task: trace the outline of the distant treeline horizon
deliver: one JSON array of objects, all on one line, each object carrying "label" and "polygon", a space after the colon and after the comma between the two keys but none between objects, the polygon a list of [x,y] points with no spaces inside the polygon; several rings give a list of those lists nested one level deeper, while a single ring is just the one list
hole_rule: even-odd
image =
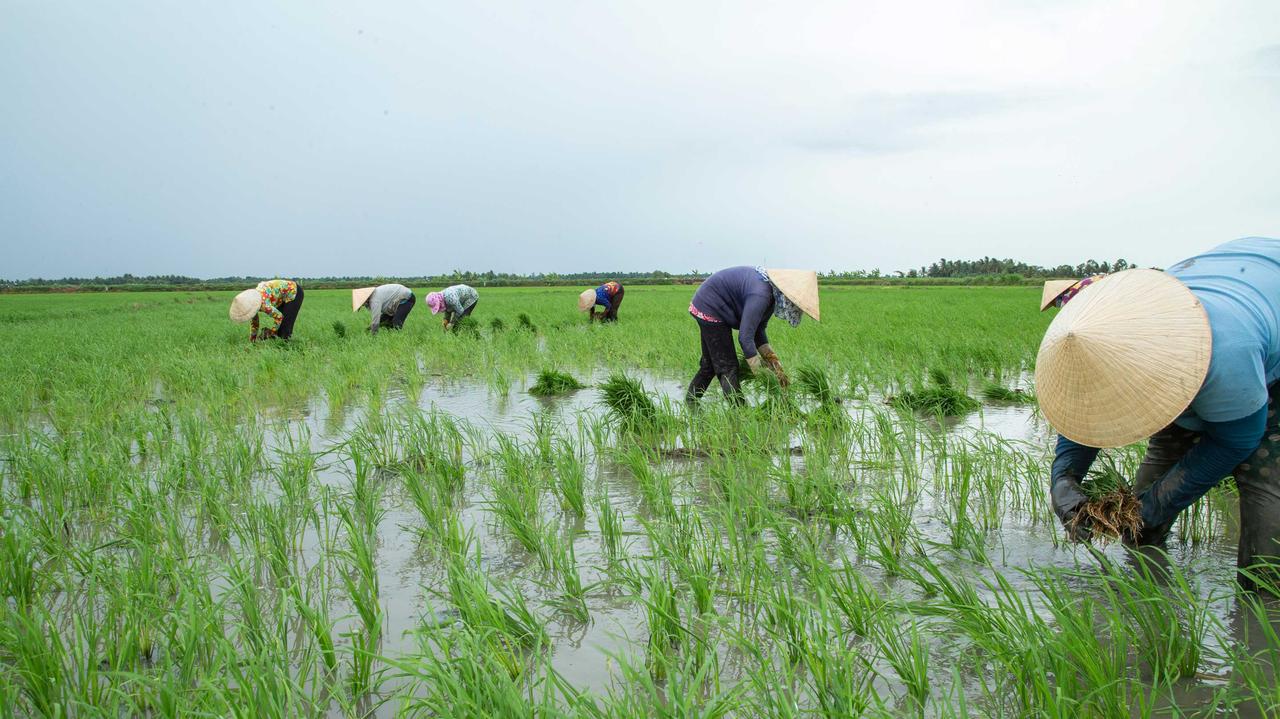
[{"label": "distant treeline horizon", "polygon": [[[837,270],[818,271],[822,284],[958,284],[1003,285],[1034,284],[1049,278],[1072,278],[1127,269],[1136,266],[1123,259],[1099,262],[1091,259],[1077,265],[1064,265],[1048,268],[1013,260],[986,257],[976,260],[949,260],[944,258],[927,266],[884,273],[880,269],[843,271]],[[456,270],[447,274],[419,276],[349,276],[291,277],[308,288],[335,289],[352,288],[393,282],[419,286],[465,283],[483,287],[560,286],[591,285],[614,279],[627,284],[697,284],[711,273],[694,270],[684,274],[661,271],[635,272],[517,273],[480,272]],[[67,277],[56,279],[35,278],[20,280],[0,280],[0,292],[65,291],[107,291],[226,290],[239,289],[273,277],[266,276],[238,276],[199,278],[180,275],[138,275],[126,274],[108,277]]]}]

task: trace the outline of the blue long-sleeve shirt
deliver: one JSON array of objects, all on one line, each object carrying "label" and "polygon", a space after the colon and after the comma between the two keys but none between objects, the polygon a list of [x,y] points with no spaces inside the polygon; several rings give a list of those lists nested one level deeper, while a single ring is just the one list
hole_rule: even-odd
[{"label": "blue long-sleeve shirt", "polygon": [[758,347],[769,343],[766,333],[766,327],[773,310],[774,300],[772,286],[762,278],[755,268],[748,266],[739,266],[718,271],[706,279],[695,293],[692,302],[699,311],[718,319],[739,332],[739,343],[747,360],[758,355]]},{"label": "blue long-sleeve shirt", "polygon": [[[1142,515],[1146,526],[1156,526],[1169,521],[1223,479],[1256,450],[1266,430],[1268,386],[1280,378],[1280,239],[1247,238],[1230,242],[1172,266],[1167,272],[1187,285],[1204,306],[1212,335],[1211,359],[1206,378],[1187,410],[1174,421],[1180,426],[1201,433],[1201,440],[1142,496]],[[1099,451],[1059,436],[1052,470],[1055,483],[1066,474],[1084,477]]]}]

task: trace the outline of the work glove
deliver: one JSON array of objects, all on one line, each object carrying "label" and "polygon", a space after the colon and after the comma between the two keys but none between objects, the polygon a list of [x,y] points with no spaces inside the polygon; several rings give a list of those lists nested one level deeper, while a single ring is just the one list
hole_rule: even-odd
[{"label": "work glove", "polygon": [[754,375],[759,372],[763,366],[763,359],[758,353],[757,355],[747,358],[747,364]]},{"label": "work glove", "polygon": [[768,344],[759,346],[759,356],[763,358],[763,362],[771,369],[778,379],[781,386],[785,388],[789,386],[789,379],[784,371],[777,355]]},{"label": "work glove", "polygon": [[1079,510],[1088,499],[1082,489],[1078,479],[1071,475],[1062,475],[1053,479],[1051,490],[1051,500],[1053,509],[1067,533],[1070,540],[1077,542],[1086,542],[1090,539],[1091,531],[1087,519],[1078,523],[1074,521]]}]

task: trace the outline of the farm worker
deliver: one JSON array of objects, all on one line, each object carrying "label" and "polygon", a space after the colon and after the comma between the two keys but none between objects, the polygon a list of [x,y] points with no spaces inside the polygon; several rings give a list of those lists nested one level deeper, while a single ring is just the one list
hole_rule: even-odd
[{"label": "farm worker", "polygon": [[1105,274],[1098,274],[1075,281],[1069,280],[1050,280],[1045,282],[1043,288],[1040,308],[1042,312],[1051,306],[1061,308],[1081,291],[1106,276]]},{"label": "farm worker", "polygon": [[[296,319],[304,299],[303,289],[294,280],[274,279],[258,283],[257,288],[244,290],[233,299],[229,314],[231,319],[239,324],[251,320],[250,341],[266,340],[275,337],[286,340],[290,339]],[[271,326],[260,328],[258,312],[266,314],[271,318]]]},{"label": "farm worker", "polygon": [[389,327],[397,330],[401,329],[408,315],[414,307],[416,300],[413,292],[407,286],[391,283],[376,287],[355,289],[352,294],[353,313],[362,308],[368,308],[371,316],[370,334],[376,334],[380,327]]},{"label": "farm worker", "polygon": [[605,310],[599,317],[601,322],[613,322],[617,320],[618,309],[624,298],[624,290],[620,283],[613,281],[609,281],[592,290],[585,290],[579,295],[578,304],[579,311],[590,312],[589,321],[596,320],[595,306],[602,306]]},{"label": "farm worker", "polygon": [[451,329],[459,319],[470,315],[478,302],[478,294],[474,288],[464,284],[457,284],[446,288],[442,291],[429,293],[427,297],[427,303],[433,315],[444,312],[443,325],[445,329]]},{"label": "farm worker", "polygon": [[785,387],[789,382],[777,356],[769,345],[765,329],[772,315],[795,327],[806,313],[816,321],[819,317],[817,277],[815,271],[739,266],[718,271],[706,279],[695,293],[688,310],[698,324],[701,340],[701,357],[699,370],[688,387],[685,401],[694,402],[704,394],[713,377],[718,378],[724,394],[736,403],[742,403],[737,355],[733,343],[731,330],[738,329],[738,340],[748,364],[755,373],[767,365]]},{"label": "farm worker", "polygon": [[[1063,307],[1046,332],[1037,357],[1036,388],[1043,413],[1059,433],[1052,471],[1051,500],[1055,512],[1067,527],[1086,498],[1080,484],[1101,448],[1123,446],[1149,437],[1147,451],[1132,487],[1141,504],[1142,531],[1129,544],[1156,545],[1163,543],[1176,516],[1229,474],[1235,477],[1240,499],[1239,569],[1251,568],[1259,559],[1280,557],[1280,424],[1277,420],[1280,371],[1280,240],[1254,237],[1229,242],[1161,271],[1138,268],[1108,275]],[[1239,578],[1243,587],[1257,588],[1243,573]],[[1071,538],[1087,540],[1087,527]]]}]

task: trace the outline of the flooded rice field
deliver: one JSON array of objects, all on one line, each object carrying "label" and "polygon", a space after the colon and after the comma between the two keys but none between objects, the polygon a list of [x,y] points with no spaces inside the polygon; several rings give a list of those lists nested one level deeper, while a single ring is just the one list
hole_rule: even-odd
[{"label": "flooded rice field", "polygon": [[[0,592],[0,700],[16,715],[759,717],[763,716],[1272,716],[1279,706],[1277,607],[1235,589],[1236,494],[1228,481],[1181,517],[1164,552],[1067,544],[1046,497],[1053,436],[1029,395],[982,403],[952,416],[904,409],[898,398],[947,369],[963,394],[978,398],[991,383],[1029,390],[1026,353],[1037,328],[1029,322],[973,342],[936,324],[929,342],[862,335],[864,354],[836,353],[854,317],[878,317],[858,303],[882,302],[922,323],[933,322],[932,295],[836,294],[829,323],[800,336],[790,355],[840,357],[786,390],[749,381],[747,407],[732,407],[715,389],[695,408],[683,404],[687,357],[674,349],[687,327],[646,319],[648,297],[636,296],[636,328],[584,328],[537,317],[538,333],[463,338],[406,333],[375,340],[338,336],[259,351],[191,325],[194,347],[222,347],[211,360],[164,361],[110,344],[152,332],[143,304],[132,333],[108,328],[71,358],[36,355],[0,379],[8,403],[0,439]],[[587,387],[545,399],[527,392],[537,374],[516,360],[528,356],[573,359],[556,367],[604,367],[572,373]],[[645,339],[649,370],[585,360],[626,331]],[[1132,477],[1143,446],[1105,452],[1101,470]],[[974,325],[1004,297],[944,296],[950,312],[972,300]]]}]

